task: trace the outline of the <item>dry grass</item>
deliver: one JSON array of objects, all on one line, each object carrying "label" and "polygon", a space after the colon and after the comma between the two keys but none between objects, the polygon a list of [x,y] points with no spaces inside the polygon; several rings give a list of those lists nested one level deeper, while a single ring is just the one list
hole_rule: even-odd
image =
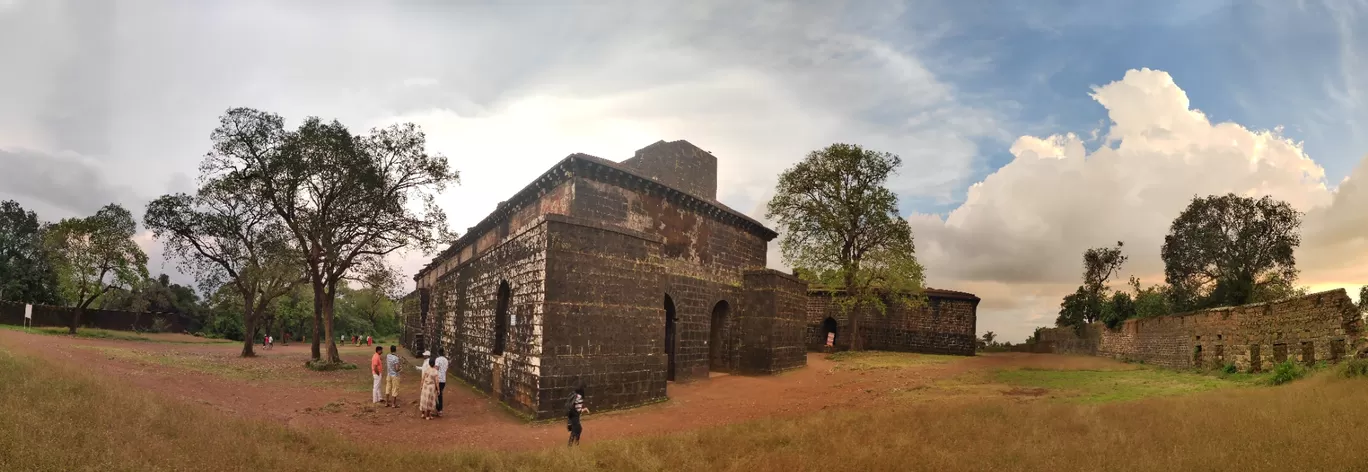
[{"label": "dry grass", "polygon": [[1197,393],[1226,388],[1254,385],[1258,377],[1233,375],[1220,377],[1213,375],[1145,368],[1101,371],[1093,370],[1053,370],[1027,368],[997,371],[994,377],[998,381],[1009,385],[1044,389],[1062,393],[1061,398],[1078,403],[1101,403],[1133,400],[1150,397],[1179,395]]},{"label": "dry grass", "polygon": [[[953,400],[924,404],[893,403],[886,408],[843,412],[823,411],[795,420],[766,420],[681,434],[592,444],[573,451],[556,449],[538,453],[500,454],[485,452],[419,453],[377,448],[318,431],[299,431],[276,424],[232,418],[206,408],[118,388],[75,369],[0,350],[0,461],[3,470],[608,470],[788,471],[821,470],[899,471],[934,470],[1150,471],[1155,470],[1361,470],[1368,461],[1368,449],[1363,448],[1368,417],[1361,403],[1368,381],[1327,372],[1285,386],[1226,389],[1190,395],[1101,404],[1023,402],[1005,397],[993,400]],[[585,422],[587,439],[593,437],[594,421]]]}]

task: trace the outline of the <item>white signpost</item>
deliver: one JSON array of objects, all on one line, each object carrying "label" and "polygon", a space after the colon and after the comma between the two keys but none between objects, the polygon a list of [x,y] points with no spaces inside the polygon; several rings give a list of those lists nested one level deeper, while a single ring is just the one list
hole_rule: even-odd
[{"label": "white signpost", "polygon": [[32,304],[26,304],[25,309],[25,323],[26,327],[31,327],[32,309]]}]

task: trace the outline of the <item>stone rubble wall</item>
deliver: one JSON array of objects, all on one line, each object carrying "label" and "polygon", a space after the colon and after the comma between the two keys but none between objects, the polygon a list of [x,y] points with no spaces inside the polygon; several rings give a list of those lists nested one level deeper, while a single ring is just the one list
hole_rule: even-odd
[{"label": "stone rubble wall", "polygon": [[1050,353],[1094,355],[1179,369],[1214,367],[1230,363],[1245,372],[1266,370],[1285,360],[1308,364],[1323,360],[1333,362],[1351,356],[1362,346],[1363,320],[1360,311],[1342,288],[1279,301],[1213,309],[1153,318],[1128,320],[1114,330],[1097,323],[1085,327],[1080,333],[1071,328],[1051,328],[1040,331],[1040,343],[1049,346]]}]

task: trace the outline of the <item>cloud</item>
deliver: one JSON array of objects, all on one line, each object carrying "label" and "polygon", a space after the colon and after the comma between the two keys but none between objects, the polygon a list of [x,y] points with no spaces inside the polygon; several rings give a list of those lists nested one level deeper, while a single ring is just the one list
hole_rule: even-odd
[{"label": "cloud", "polygon": [[1303,282],[1317,288],[1368,282],[1368,271],[1361,270],[1368,224],[1367,170],[1363,164],[1335,190],[1326,183],[1324,170],[1304,152],[1302,145],[1283,136],[1279,130],[1252,130],[1233,122],[1215,123],[1191,104],[1188,96],[1165,71],[1143,69],[1127,71],[1122,79],[1093,89],[1092,98],[1106,109],[1111,123],[1095,145],[1071,133],[1044,137],[1022,136],[1010,147],[1014,160],[970,187],[966,201],[943,219],[930,214],[909,217],[917,237],[919,256],[928,269],[930,285],[976,292],[984,301],[980,314],[980,331],[994,329],[1006,339],[1023,339],[1033,326],[1052,325],[1060,298],[1080,283],[1082,251],[1123,241],[1130,259],[1121,276],[1137,275],[1148,283],[1162,282],[1160,247],[1171,222],[1195,196],[1228,193],[1279,198],[1306,213],[1299,259]]},{"label": "cloud", "polygon": [[[51,154],[25,149],[0,149],[0,187],[0,193],[30,207],[37,206],[44,210],[41,216],[45,219],[55,220],[65,217],[91,215],[102,206],[112,203],[121,203],[137,215],[141,202],[126,189],[110,184],[98,167],[87,159],[69,153]],[[137,202],[135,206],[128,206],[131,202]]]}]

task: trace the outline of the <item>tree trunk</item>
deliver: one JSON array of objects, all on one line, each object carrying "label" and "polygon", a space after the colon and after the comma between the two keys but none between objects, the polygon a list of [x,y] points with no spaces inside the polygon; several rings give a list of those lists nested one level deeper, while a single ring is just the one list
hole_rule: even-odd
[{"label": "tree trunk", "polygon": [[[311,350],[311,359],[315,361],[321,360],[320,335],[323,334],[322,317],[322,301],[324,297],[323,288],[323,284],[319,281],[315,279],[312,284],[314,299],[314,311],[313,328]],[[326,335],[328,342],[332,344],[332,335],[330,329]]]},{"label": "tree trunk", "polygon": [[256,317],[250,304],[246,304],[244,310],[244,343],[240,357],[254,357],[254,342],[256,337],[257,325]]},{"label": "tree trunk", "polygon": [[846,296],[851,297],[852,302],[850,312],[848,315],[851,327],[851,346],[850,350],[855,351],[862,350],[863,345],[859,329],[860,311],[863,305],[861,295],[854,285],[854,273],[852,269],[846,269],[844,272],[844,280]]},{"label": "tree trunk", "polygon": [[325,288],[326,293],[322,301],[323,315],[325,331],[328,338],[327,347],[328,361],[331,363],[342,363],[335,340],[333,338],[334,315],[333,311],[336,282],[332,282]]}]

